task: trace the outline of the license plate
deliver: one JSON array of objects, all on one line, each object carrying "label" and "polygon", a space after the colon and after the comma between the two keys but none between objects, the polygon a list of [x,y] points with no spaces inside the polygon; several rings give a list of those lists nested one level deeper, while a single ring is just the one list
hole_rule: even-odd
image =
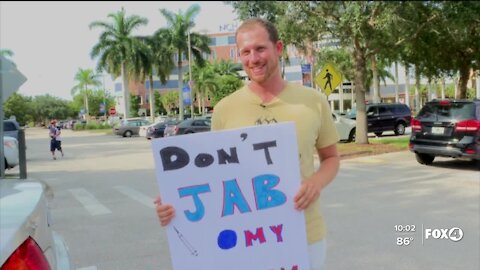
[{"label": "license plate", "polygon": [[444,134],[444,132],[445,128],[443,127],[432,127],[431,132],[433,134]]}]

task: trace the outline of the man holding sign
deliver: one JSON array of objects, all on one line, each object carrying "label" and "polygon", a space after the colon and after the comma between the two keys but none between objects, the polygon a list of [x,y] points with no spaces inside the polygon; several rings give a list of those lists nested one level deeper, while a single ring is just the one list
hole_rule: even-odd
[{"label": "man holding sign", "polygon": [[[287,82],[281,77],[279,60],[283,50],[283,43],[279,40],[277,31],[271,22],[254,18],[245,21],[238,29],[236,33],[236,42],[243,67],[250,79],[249,83],[221,101],[215,106],[212,118],[212,130],[222,130],[242,128],[257,125],[286,122],[293,122],[295,126],[302,182],[300,187],[293,198],[295,208],[300,211],[304,210],[308,244],[308,253],[311,270],[318,270],[323,269],[325,260],[326,248],[325,236],[326,232],[324,221],[320,212],[319,197],[321,192],[335,177],[339,168],[339,157],[336,147],[336,143],[339,139],[331,115],[329,106],[325,97],[313,89]],[[160,198],[156,198],[156,210],[162,226],[169,224],[176,214],[173,206],[168,204],[162,204]],[[318,170],[314,170],[314,156],[316,150],[320,159],[320,166]],[[271,232],[279,232],[279,227],[271,227]]]}]

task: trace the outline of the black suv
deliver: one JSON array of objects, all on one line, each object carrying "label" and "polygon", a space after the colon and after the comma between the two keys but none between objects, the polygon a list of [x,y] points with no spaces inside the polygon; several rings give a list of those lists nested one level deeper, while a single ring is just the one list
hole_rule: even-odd
[{"label": "black suv", "polygon": [[[405,134],[405,129],[410,125],[411,119],[411,113],[410,109],[407,105],[399,103],[377,103],[373,104],[367,104],[366,107],[367,118],[368,132],[373,132],[376,136],[381,136],[384,131],[393,131],[397,135],[401,135]],[[349,113],[346,114],[346,117],[352,119],[356,119],[356,110],[352,109]]]},{"label": "black suv", "polygon": [[473,160],[480,160],[480,100],[434,100],[426,104],[412,121],[412,133],[410,139],[409,149],[415,153],[417,161],[421,164],[430,165],[437,156],[457,158],[467,158]]}]

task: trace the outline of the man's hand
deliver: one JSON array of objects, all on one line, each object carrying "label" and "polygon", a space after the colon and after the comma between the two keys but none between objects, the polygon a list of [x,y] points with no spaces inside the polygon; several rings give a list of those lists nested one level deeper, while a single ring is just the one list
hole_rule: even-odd
[{"label": "man's hand", "polygon": [[157,196],[154,202],[156,206],[156,211],[161,225],[164,226],[168,225],[175,216],[175,208],[171,205],[167,204],[163,204],[162,205],[160,196]]},{"label": "man's hand", "polygon": [[315,181],[312,180],[314,179],[308,179],[303,182],[299,190],[295,196],[294,198],[295,208],[295,209],[300,210],[304,210],[310,206],[310,204],[319,198],[321,190],[321,186]]}]

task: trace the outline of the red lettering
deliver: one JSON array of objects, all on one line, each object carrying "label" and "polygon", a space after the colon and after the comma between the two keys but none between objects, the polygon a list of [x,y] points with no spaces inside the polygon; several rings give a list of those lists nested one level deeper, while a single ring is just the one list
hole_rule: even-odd
[{"label": "red lettering", "polygon": [[250,231],[248,230],[244,231],[246,244],[247,247],[252,246],[254,240],[259,240],[260,244],[265,243],[266,241],[262,227],[260,227],[256,229],[256,233],[254,234]]}]

